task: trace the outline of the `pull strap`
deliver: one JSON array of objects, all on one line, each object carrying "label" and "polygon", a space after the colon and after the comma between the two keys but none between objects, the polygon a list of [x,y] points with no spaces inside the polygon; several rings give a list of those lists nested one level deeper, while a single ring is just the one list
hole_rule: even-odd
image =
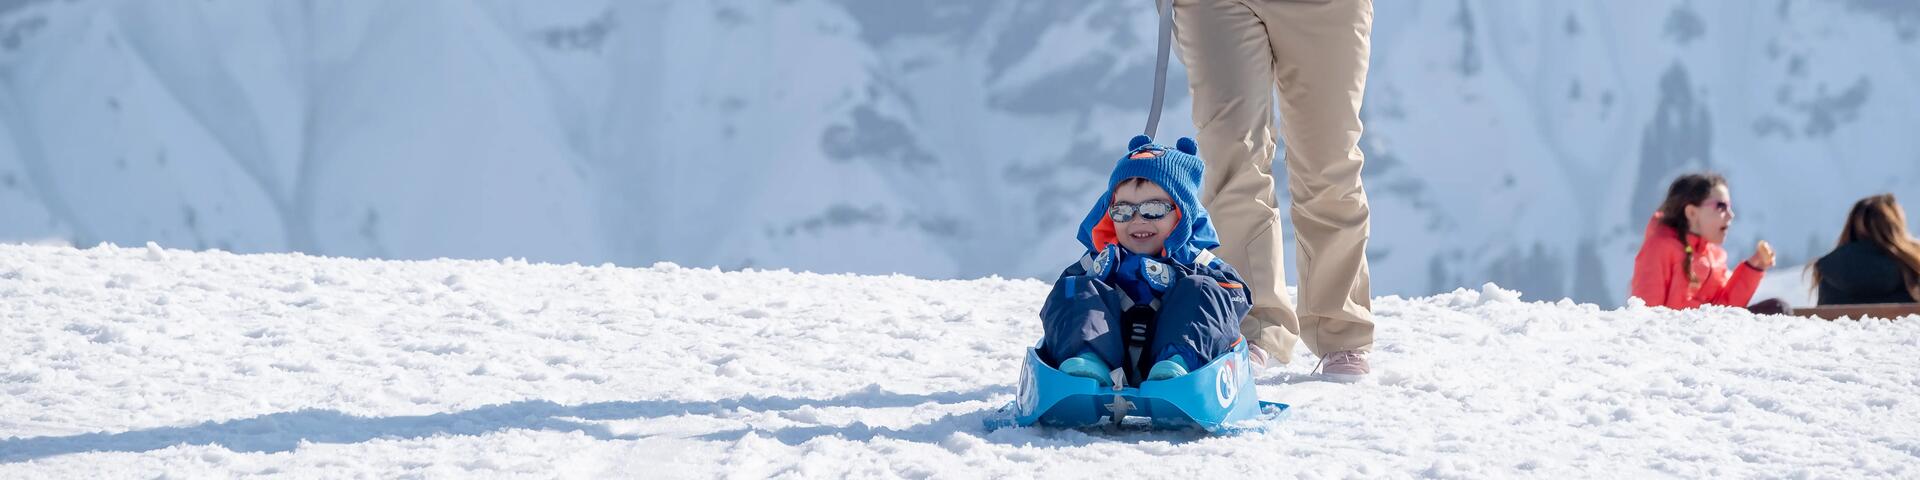
[{"label": "pull strap", "polygon": [[1158,0],[1159,13],[1158,46],[1156,62],[1154,87],[1147,124],[1143,133],[1149,137],[1155,136],[1160,119],[1164,98],[1171,40],[1171,34],[1173,29],[1172,16],[1172,0]]}]

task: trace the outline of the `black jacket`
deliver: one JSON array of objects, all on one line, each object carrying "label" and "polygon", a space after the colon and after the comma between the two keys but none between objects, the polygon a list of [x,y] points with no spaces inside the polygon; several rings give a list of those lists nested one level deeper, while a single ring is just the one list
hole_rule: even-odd
[{"label": "black jacket", "polygon": [[1838,247],[1817,261],[1816,265],[1822,277],[1818,289],[1818,305],[1893,303],[1912,303],[1917,301],[1908,291],[1903,276],[1903,267],[1883,249],[1868,241],[1856,241]]}]

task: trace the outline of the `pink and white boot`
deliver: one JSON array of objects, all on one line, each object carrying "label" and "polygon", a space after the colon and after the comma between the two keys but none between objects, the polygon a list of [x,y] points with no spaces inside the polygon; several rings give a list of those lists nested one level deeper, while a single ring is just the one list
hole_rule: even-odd
[{"label": "pink and white boot", "polygon": [[1368,350],[1343,350],[1330,353],[1321,359],[1320,368],[1321,374],[1331,380],[1350,383],[1358,381],[1370,373],[1370,366],[1367,358]]}]

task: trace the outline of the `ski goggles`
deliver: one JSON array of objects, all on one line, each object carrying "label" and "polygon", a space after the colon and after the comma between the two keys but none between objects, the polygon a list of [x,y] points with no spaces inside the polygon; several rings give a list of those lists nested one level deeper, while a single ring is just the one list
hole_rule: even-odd
[{"label": "ski goggles", "polygon": [[1137,204],[1120,202],[1110,206],[1108,214],[1114,223],[1123,223],[1131,221],[1136,214],[1150,221],[1162,219],[1175,210],[1174,205],[1164,201],[1155,200]]}]

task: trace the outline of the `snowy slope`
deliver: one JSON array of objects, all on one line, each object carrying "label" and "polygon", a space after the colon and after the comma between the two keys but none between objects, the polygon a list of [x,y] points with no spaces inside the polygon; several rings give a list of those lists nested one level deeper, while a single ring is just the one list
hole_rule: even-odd
[{"label": "snowy slope", "polygon": [[[1125,139],[1141,127],[1150,86],[1153,14],[1141,0],[1057,1],[824,0],[264,1],[150,2],[25,0],[0,3],[0,240],[122,244],[402,259],[523,257],[535,261],[771,268],[943,278],[1048,277],[1079,252],[1071,233]],[[1645,217],[1667,181],[1680,171],[1712,167],[1732,177],[1739,219],[1731,253],[1745,256],[1756,238],[1773,241],[1783,263],[1799,264],[1830,248],[1849,202],[1885,190],[1920,203],[1920,87],[1920,9],[1915,3],[1859,0],[1548,2],[1379,0],[1366,112],[1367,177],[1375,218],[1371,252],[1377,294],[1425,295],[1488,282],[1521,286],[1533,296],[1618,305]],[[1175,61],[1164,136],[1191,134],[1184,75]]]},{"label": "snowy slope", "polygon": [[1027,428],[982,432],[981,417],[1011,399],[1017,354],[1038,335],[1037,309],[1048,285],[1030,280],[931,281],[912,278],[684,268],[664,263],[647,268],[539,264],[520,261],[372,261],[285,254],[240,255],[155,248],[0,247],[0,478],[303,476],[766,477],[1110,478],[1114,476],[1489,477],[1912,477],[1920,463],[1920,319],[1822,322],[1716,308],[1691,311],[1524,301],[1519,293],[1490,286],[1429,297],[1376,299],[1380,323],[1376,376],[1352,386],[1315,381],[1306,355],[1260,377],[1259,396],[1296,405],[1293,415],[1264,433],[1212,438],[1189,433],[1111,433]]}]

